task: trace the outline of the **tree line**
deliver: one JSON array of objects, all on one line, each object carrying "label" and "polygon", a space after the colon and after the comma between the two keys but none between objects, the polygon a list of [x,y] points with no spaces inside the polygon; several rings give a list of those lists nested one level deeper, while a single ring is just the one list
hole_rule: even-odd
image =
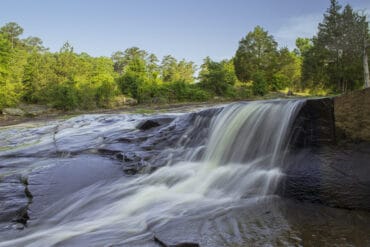
[{"label": "tree line", "polygon": [[240,40],[238,48],[233,58],[215,62],[209,57],[205,58],[203,63],[198,69],[192,61],[178,60],[169,54],[160,60],[157,56],[137,47],[132,47],[122,51],[114,52],[111,57],[93,57],[86,53],[77,53],[67,41],[58,52],[50,52],[43,44],[42,39],[35,37],[21,38],[24,29],[12,21],[0,28],[0,109],[21,103],[34,104],[45,104],[62,110],[102,108],[108,108],[118,104],[126,97],[132,97],[139,103],[165,103],[191,101],[204,101],[219,97],[231,99],[245,99],[266,94],[272,91],[287,89],[294,92],[307,91],[314,94],[320,91],[331,93],[340,93],[369,86],[368,54],[370,49],[369,23],[364,13],[354,11],[350,5],[343,7],[335,0],[331,0],[322,22],[318,26],[318,34],[310,38],[296,38],[296,48],[292,51],[285,47],[280,48],[274,37],[261,27],[256,27]]}]

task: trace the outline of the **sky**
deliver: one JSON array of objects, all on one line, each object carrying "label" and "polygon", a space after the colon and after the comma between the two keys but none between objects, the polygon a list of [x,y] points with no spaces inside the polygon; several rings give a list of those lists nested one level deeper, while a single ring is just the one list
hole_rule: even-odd
[{"label": "sky", "polygon": [[[69,41],[77,52],[86,52],[94,56],[111,56],[113,52],[135,46],[155,54],[160,58],[171,53],[175,58],[193,61],[199,66],[207,55],[217,61],[230,58],[234,55],[240,40],[258,24],[273,35],[280,47],[287,47],[293,50],[296,37],[311,37],[316,33],[318,23],[323,19],[323,15],[329,5],[330,0],[196,0],[26,0],[2,0],[0,6],[0,27],[9,22],[16,22],[25,29],[23,37],[34,36],[40,37],[44,41],[44,46],[49,47],[51,51],[58,51],[65,41]],[[339,0],[341,5],[350,4],[355,10],[366,10],[370,14],[370,0]]]}]

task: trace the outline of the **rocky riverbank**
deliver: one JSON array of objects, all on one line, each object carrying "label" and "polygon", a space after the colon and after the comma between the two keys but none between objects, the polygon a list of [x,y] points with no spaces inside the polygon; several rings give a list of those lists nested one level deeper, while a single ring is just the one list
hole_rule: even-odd
[{"label": "rocky riverbank", "polygon": [[[52,121],[42,121],[37,124],[9,126],[0,129],[0,235],[12,239],[41,230],[38,226],[73,223],[65,227],[69,232],[77,224],[94,225],[103,224],[99,231],[88,231],[67,239],[63,245],[85,245],[89,241],[100,241],[104,244],[106,236],[123,240],[134,236],[125,230],[129,222],[121,211],[152,199],[151,207],[134,210],[133,215],[142,213],[145,217],[139,222],[145,226],[143,237],[134,241],[139,247],[142,240],[152,246],[214,246],[223,245],[217,237],[224,235],[228,226],[243,225],[235,245],[225,246],[244,246],[252,243],[248,233],[259,237],[262,243],[268,242],[273,232],[286,243],[292,243],[291,234],[296,234],[305,241],[354,245],[370,242],[366,234],[370,229],[370,182],[369,177],[370,143],[365,140],[355,140],[345,135],[338,136],[338,130],[343,124],[337,114],[339,107],[343,107],[336,98],[319,98],[305,100],[254,102],[260,114],[273,108],[274,117],[265,118],[256,128],[246,128],[238,132],[237,139],[243,144],[250,134],[256,136],[253,144],[241,149],[242,164],[223,164],[215,171],[224,172],[235,167],[236,174],[210,177],[216,184],[210,187],[221,191],[249,165],[248,158],[254,154],[253,147],[264,138],[268,140],[278,133],[274,127],[290,119],[289,115],[279,113],[279,106],[295,105],[297,110],[288,129],[291,136],[281,135],[283,139],[288,138],[290,145],[282,160],[277,159],[272,165],[279,169],[282,177],[274,192],[266,198],[257,200],[245,190],[245,196],[236,200],[230,209],[230,202],[201,208],[200,204],[193,204],[190,210],[179,207],[182,213],[169,217],[167,222],[161,222],[168,211],[161,211],[167,199],[182,200],[185,195],[177,196],[183,189],[170,193],[176,184],[192,176],[207,149],[207,141],[215,121],[224,121],[226,127],[231,126],[230,118],[219,118],[224,109],[242,108],[250,103],[238,103],[216,107],[211,104],[185,104],[151,109],[131,108],[132,113],[159,113],[154,115],[140,114],[120,114],[123,110],[110,114],[89,114]],[[239,191],[244,182],[253,180],[254,174],[245,173],[234,189]],[[219,146],[231,152],[241,146],[219,142]],[[217,238],[210,245],[203,244],[202,236]],[[338,229],[342,234],[326,235],[333,229]],[[220,196],[216,193],[217,200],[226,199],[230,193]],[[252,111],[248,110],[239,115],[242,119]],[[357,101],[341,98],[355,106]],[[265,221],[261,227],[253,223]],[[280,232],[285,223],[286,234]],[[361,122],[369,116],[359,116]],[[312,227],[307,231],[308,221]],[[154,218],[157,209],[159,218]],[[270,175],[276,175],[274,168]],[[203,231],[200,236],[198,228]]]}]

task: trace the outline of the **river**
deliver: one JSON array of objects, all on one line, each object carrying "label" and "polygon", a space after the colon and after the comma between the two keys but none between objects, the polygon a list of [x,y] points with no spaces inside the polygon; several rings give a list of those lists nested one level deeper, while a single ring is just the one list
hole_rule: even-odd
[{"label": "river", "polygon": [[[322,168],[316,169],[328,155],[344,157],[336,148],[326,147],[319,150],[307,146],[298,148],[293,145],[297,124],[296,120],[306,100],[275,100],[271,101],[242,102],[188,112],[149,115],[137,114],[108,114],[82,115],[71,119],[12,126],[0,129],[0,241],[1,246],[233,246],[370,246],[370,212],[360,204],[369,200],[366,180],[364,190],[360,185],[351,187],[361,192],[358,207],[343,207],[325,199],[324,185],[334,189],[337,184],[345,186],[346,181],[330,170],[330,176],[326,176]],[[301,182],[300,177],[290,175],[300,167],[313,167],[313,163],[316,168],[311,170],[304,169],[308,182]],[[370,153],[362,152],[365,158],[370,157]]]}]

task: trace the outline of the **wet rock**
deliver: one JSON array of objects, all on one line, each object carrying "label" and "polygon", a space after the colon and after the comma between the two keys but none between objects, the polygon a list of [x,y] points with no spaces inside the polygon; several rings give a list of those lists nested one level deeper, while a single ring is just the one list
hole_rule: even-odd
[{"label": "wet rock", "polygon": [[0,179],[0,221],[12,221],[24,224],[28,221],[27,209],[30,199],[27,195],[25,191],[26,191],[26,185],[22,183],[20,175],[13,175]]},{"label": "wet rock", "polygon": [[124,163],[123,170],[126,175],[135,175],[141,173],[150,173],[152,172],[157,168],[152,166],[151,165],[150,163],[143,160],[142,160],[138,162],[133,162],[125,164]]},{"label": "wet rock", "polygon": [[167,247],[199,247],[199,244],[197,243],[193,243],[187,242],[171,244],[169,245],[165,243],[161,240],[158,237],[154,236],[154,241],[160,245],[160,246]]},{"label": "wet rock", "polygon": [[143,130],[147,130],[160,126],[164,124],[167,124],[171,122],[175,118],[171,118],[161,117],[162,118],[149,119],[142,122],[137,125],[137,129]]},{"label": "wet rock", "polygon": [[370,143],[362,143],[360,144],[353,144],[345,146],[328,146],[315,150],[306,150],[291,155],[287,160],[290,164],[285,172],[286,175],[277,192],[285,197],[294,198],[298,200],[324,204],[333,207],[352,209],[370,210],[370,168],[369,164],[370,156]]},{"label": "wet rock", "polygon": [[124,153],[122,152],[116,155],[116,158],[121,161],[127,162],[131,162],[140,161],[141,159],[142,158],[138,156],[135,152],[129,152],[131,151]]},{"label": "wet rock", "polygon": [[333,99],[329,98],[324,98],[320,99],[310,99],[305,102],[300,111],[293,125],[292,129],[291,146],[298,148],[320,146],[331,144],[335,143],[335,131],[334,112],[334,108]]},{"label": "wet rock", "polygon": [[122,173],[119,166],[112,160],[94,155],[83,155],[72,158],[58,159],[48,159],[47,162],[42,162],[38,165],[45,168],[35,170],[28,175],[28,188],[33,197],[32,203],[29,207],[31,221],[39,216],[42,211],[62,198],[67,196],[75,192],[100,181],[108,180],[114,178],[118,178],[122,176]]},{"label": "wet rock", "polygon": [[202,229],[206,216],[205,218],[183,217],[179,217],[171,220],[165,224],[153,227],[154,241],[158,243],[162,246],[169,247],[183,247],[187,246],[192,247],[198,247],[201,240]]}]

